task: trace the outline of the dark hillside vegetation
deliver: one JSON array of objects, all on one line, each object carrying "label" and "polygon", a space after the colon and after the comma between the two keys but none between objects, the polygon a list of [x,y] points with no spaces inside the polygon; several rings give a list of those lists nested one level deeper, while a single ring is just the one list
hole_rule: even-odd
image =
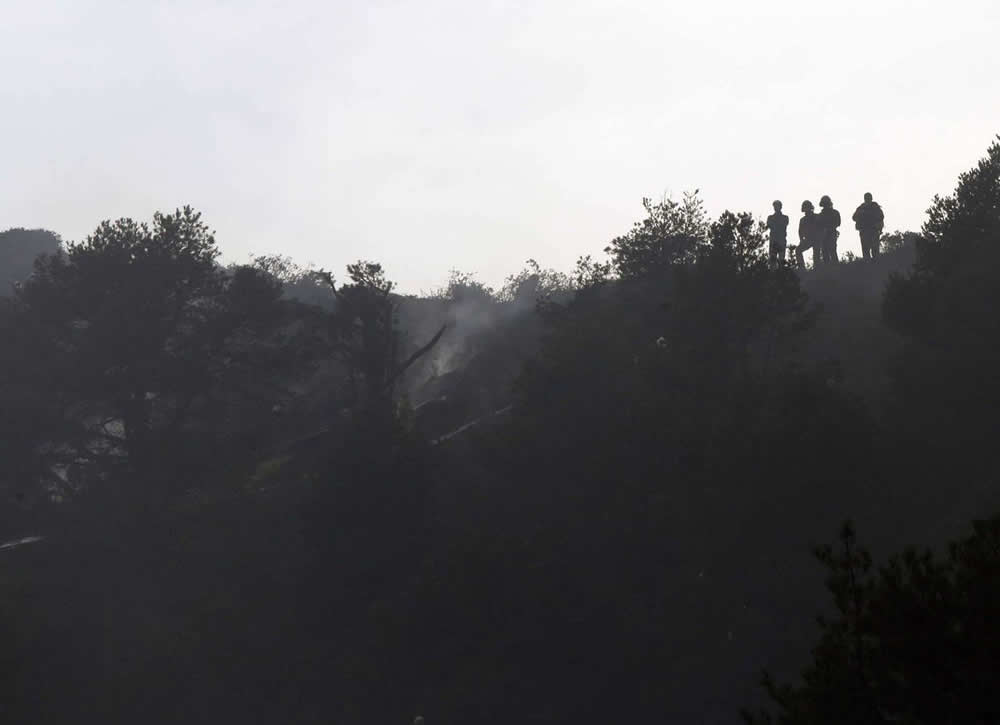
[{"label": "dark hillside vegetation", "polygon": [[[47,252],[0,307],[0,430],[0,542],[38,535],[44,539],[0,550],[0,721],[85,723],[264,722],[342,723],[437,722],[738,722],[742,708],[752,722],[992,722],[996,715],[996,521],[971,524],[1000,510],[992,432],[1000,335],[994,316],[1000,280],[1000,144],[948,196],[934,200],[922,233],[887,234],[883,256],[805,271],[768,261],[766,230],[749,212],[707,217],[696,194],[644,204],[646,218],[567,276],[530,263],[497,291],[457,272],[443,289],[422,297],[399,295],[385,267],[365,260],[349,266],[343,278],[272,255],[223,269],[214,236],[196,212],[186,208],[151,220],[104,223],[86,240]],[[813,547],[828,570],[828,606]]]},{"label": "dark hillside vegetation", "polygon": [[876,265],[859,258],[843,263],[834,269],[803,274],[802,285],[809,297],[821,310],[814,328],[807,336],[804,353],[815,362],[837,361],[845,387],[865,398],[878,410],[886,404],[885,394],[888,387],[890,370],[885,361],[893,358],[902,342],[901,336],[884,322],[882,311],[882,301],[886,285],[891,275],[906,274],[913,265],[916,240],[911,237],[906,244],[882,253]]},{"label": "dark hillside vegetation", "polygon": [[22,281],[31,275],[35,259],[40,255],[56,253],[60,249],[61,239],[57,234],[46,230],[36,229],[13,228],[0,233],[0,296],[8,296],[12,293],[14,285]]}]

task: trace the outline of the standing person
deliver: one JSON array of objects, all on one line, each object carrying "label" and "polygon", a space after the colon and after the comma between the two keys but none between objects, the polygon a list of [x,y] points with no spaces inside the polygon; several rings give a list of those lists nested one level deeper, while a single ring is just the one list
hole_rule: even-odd
[{"label": "standing person", "polygon": [[770,242],[769,247],[769,258],[772,265],[777,265],[778,261],[784,261],[786,255],[788,216],[782,213],[782,202],[778,200],[773,202],[774,213],[767,217],[766,224],[769,231]]},{"label": "standing person", "polygon": [[820,200],[821,211],[818,216],[820,226],[822,257],[824,264],[838,262],[837,249],[837,241],[839,237],[839,232],[838,228],[841,224],[841,214],[833,207],[831,199],[828,195],[824,195]]},{"label": "standing person", "polygon": [[796,257],[799,268],[805,269],[803,252],[813,249],[813,262],[814,268],[819,268],[821,259],[821,244],[819,224],[819,218],[815,213],[814,206],[810,200],[802,201],[801,209],[803,216],[800,220],[798,230],[800,243],[796,250]]},{"label": "standing person", "polygon": [[884,213],[879,204],[873,201],[872,193],[864,193],[864,201],[855,211],[852,218],[859,233],[864,259],[873,260],[879,255],[879,241],[884,225]]}]

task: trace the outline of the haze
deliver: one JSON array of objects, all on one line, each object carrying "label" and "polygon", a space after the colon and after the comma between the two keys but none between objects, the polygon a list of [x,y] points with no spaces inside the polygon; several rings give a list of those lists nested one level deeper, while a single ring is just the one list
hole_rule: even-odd
[{"label": "haze", "polygon": [[[712,215],[727,207],[766,215],[776,197],[796,219],[800,200],[830,194],[847,219],[865,191],[872,191],[886,210],[888,229],[918,228],[933,194],[946,191],[992,139],[1000,113],[995,36],[1000,13],[995,2],[702,2],[686,4],[622,2],[478,3],[443,1],[413,3],[75,2],[4,3],[0,39],[4,172],[0,185],[0,226],[49,227],[68,239],[84,238],[102,218],[140,217],[188,203],[204,213],[229,261],[245,261],[249,253],[279,252],[336,270],[360,257],[381,261],[405,291],[426,290],[443,282],[450,267],[474,272],[495,284],[529,258],[566,270],[580,254],[596,253],[641,216],[640,198],[700,188]],[[859,253],[858,240],[847,223],[840,250]]]}]

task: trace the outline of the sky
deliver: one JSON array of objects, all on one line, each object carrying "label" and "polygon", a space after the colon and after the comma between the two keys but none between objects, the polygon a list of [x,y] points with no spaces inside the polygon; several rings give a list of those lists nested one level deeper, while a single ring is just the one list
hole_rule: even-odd
[{"label": "sky", "polygon": [[403,291],[420,292],[441,286],[453,268],[496,285],[530,259],[567,272],[582,253],[600,256],[606,244],[642,217],[641,199],[699,189],[712,216],[731,208],[766,216],[775,198],[795,220],[801,201],[829,194],[845,218],[839,249],[861,253],[849,216],[867,190],[884,206],[887,228],[917,229],[934,194],[951,192],[959,173],[974,165],[1000,130],[1000,51],[1000,4],[993,0],[699,1],[695,2],[434,0],[416,2],[143,0],[0,0],[0,227],[43,227],[80,241],[104,219],[145,218],[189,203],[204,214],[228,262],[246,262],[251,254],[278,253],[337,272],[358,258],[380,261]]}]

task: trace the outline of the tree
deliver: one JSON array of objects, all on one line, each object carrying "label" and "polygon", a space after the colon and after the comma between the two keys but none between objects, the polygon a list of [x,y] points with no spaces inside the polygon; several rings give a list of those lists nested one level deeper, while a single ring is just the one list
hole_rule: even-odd
[{"label": "tree", "polygon": [[0,489],[6,499],[27,503],[39,492],[39,482],[46,488],[57,487],[59,480],[52,471],[56,450],[51,442],[81,441],[82,431],[64,415],[63,402],[48,386],[49,374],[60,369],[59,351],[48,346],[34,334],[35,330],[24,330],[13,299],[0,297],[0,338],[5,341],[0,347],[0,447],[4,452],[0,459]]},{"label": "tree", "polygon": [[688,368],[707,378],[716,377],[715,385],[737,373],[745,383],[752,367],[773,366],[781,346],[808,326],[812,320],[796,275],[790,268],[783,266],[773,269],[768,266],[766,228],[750,214],[725,211],[708,229],[708,244],[696,250],[694,264],[677,266],[674,275],[675,284],[668,297],[666,340],[675,357],[684,356]]},{"label": "tree", "polygon": [[605,252],[610,255],[614,271],[621,277],[643,276],[661,271],[678,262],[690,261],[697,248],[706,241],[708,226],[702,200],[696,191],[682,195],[681,202],[665,196],[659,203],[645,197],[641,202],[647,214],[645,219],[635,223],[628,233],[612,240]]},{"label": "tree", "polygon": [[12,293],[14,285],[26,279],[32,273],[34,260],[44,254],[55,254],[59,249],[62,241],[58,234],[44,229],[35,229],[13,228],[0,233],[0,296],[5,296]]},{"label": "tree", "polygon": [[919,244],[923,243],[921,234],[917,232],[896,230],[892,232],[883,233],[879,241],[881,246],[881,252],[884,254],[891,254],[906,251],[912,252]]},{"label": "tree", "polygon": [[960,175],[954,194],[934,199],[920,238],[916,238],[916,261],[909,275],[892,277],[884,294],[883,311],[887,323],[905,338],[907,343],[893,370],[899,424],[914,435],[938,442],[949,449],[963,448],[963,459],[972,451],[990,452],[975,445],[992,440],[994,402],[1000,395],[1000,381],[994,373],[1000,363],[1000,318],[994,313],[1000,303],[1000,141],[996,141],[976,167]]},{"label": "tree", "polygon": [[994,615],[1000,605],[1000,517],[974,522],[972,535],[951,544],[946,559],[910,548],[873,574],[871,555],[858,546],[853,526],[844,524],[837,549],[828,545],[817,549],[815,555],[829,571],[827,582],[836,614],[833,618],[819,617],[822,635],[800,685],[778,685],[766,672],[762,682],[776,709],[776,716],[766,711],[755,714],[744,712],[744,719],[750,724],[815,725],[842,723],[986,723],[1000,720],[1000,704],[995,693],[1000,680],[995,664],[996,647],[1000,644],[1000,628]]},{"label": "tree", "polygon": [[284,297],[331,310],[335,300],[321,278],[309,269],[301,266],[287,256],[277,254],[252,256],[250,266],[270,276],[281,285]]},{"label": "tree", "polygon": [[552,269],[543,269],[535,259],[529,259],[522,270],[516,274],[509,276],[497,296],[500,301],[517,305],[524,305],[533,306],[540,301],[550,300],[555,296],[565,295],[571,291],[572,283],[569,277]]},{"label": "tree", "polygon": [[[436,345],[447,329],[443,324],[431,338],[412,351],[405,349],[397,317],[400,301],[380,264],[361,260],[347,266],[348,284],[338,285],[331,274],[322,270],[317,273],[336,297],[336,304],[327,317],[328,338],[334,354],[346,372],[346,389],[342,394],[337,424],[318,438],[319,445],[295,462],[295,467],[322,484],[311,488],[304,532],[313,550],[318,575],[330,588],[316,587],[322,613],[317,629],[366,616],[364,611],[349,610],[349,606],[365,606],[399,587],[422,555],[426,529],[424,508],[430,480],[426,444],[404,426],[395,390],[405,372]],[[352,600],[343,598],[344,591],[361,591],[373,599]]]},{"label": "tree", "polygon": [[[917,256],[912,273],[905,277],[894,277],[886,291],[884,311],[888,322],[904,335],[927,342],[951,331],[956,317],[973,313],[973,320],[980,325],[987,316],[976,314],[989,299],[978,299],[986,291],[975,284],[985,275],[995,274],[1000,256],[1000,139],[989,147],[987,154],[976,167],[960,175],[955,192],[946,197],[935,196],[920,238],[916,238]],[[960,309],[951,309],[948,303],[960,303]],[[976,285],[972,291],[966,289],[969,283]],[[965,288],[965,294],[955,287]]]},{"label": "tree", "polygon": [[493,288],[478,281],[473,273],[453,269],[449,273],[448,283],[442,288],[437,290],[431,294],[432,298],[459,305],[468,304],[485,307],[489,307],[496,303],[496,293]]},{"label": "tree", "polygon": [[[707,409],[701,396],[718,390],[720,402],[731,398],[733,386],[744,387],[750,376],[779,369],[781,347],[809,325],[811,318],[795,272],[787,267],[768,268],[763,227],[750,214],[726,212],[715,222],[684,238],[692,243],[685,259],[675,258],[665,276],[634,275],[606,284],[606,270],[584,258],[576,273],[581,282],[575,297],[565,304],[550,304],[542,308],[550,330],[541,358],[529,366],[520,386],[524,394],[547,409],[543,414],[555,413],[555,399],[574,407],[580,405],[608,422],[621,415],[636,420],[627,410],[631,402],[648,411],[661,402],[672,415],[682,401],[691,399],[691,414]],[[682,214],[677,205],[671,207],[678,230],[694,217],[695,197],[688,195],[688,211]],[[650,249],[646,247],[619,248],[622,254]],[[603,383],[584,392],[587,379]],[[605,405],[594,404],[609,395]]]},{"label": "tree", "polygon": [[281,290],[258,272],[247,268],[227,275],[215,264],[218,253],[214,237],[198,213],[187,207],[172,214],[155,214],[151,226],[128,219],[102,223],[84,242],[67,245],[66,252],[39,258],[32,277],[17,290],[9,319],[20,353],[7,357],[8,373],[23,381],[22,389],[42,397],[61,411],[61,418],[74,423],[72,434],[54,429],[47,445],[66,462],[100,462],[104,468],[125,461],[133,471],[152,472],[170,449],[167,438],[176,435],[223,378],[232,379],[235,370],[248,363],[247,332],[256,324],[266,322]]},{"label": "tree", "polygon": [[388,280],[380,264],[360,260],[346,268],[351,282],[338,288],[332,275],[322,270],[318,273],[335,295],[338,303],[330,318],[331,335],[337,355],[347,367],[350,387],[349,402],[351,406],[379,417],[394,415],[395,387],[401,376],[418,360],[435,346],[447,328],[444,324],[429,341],[404,358],[398,321],[398,299],[393,295],[394,283]]}]

